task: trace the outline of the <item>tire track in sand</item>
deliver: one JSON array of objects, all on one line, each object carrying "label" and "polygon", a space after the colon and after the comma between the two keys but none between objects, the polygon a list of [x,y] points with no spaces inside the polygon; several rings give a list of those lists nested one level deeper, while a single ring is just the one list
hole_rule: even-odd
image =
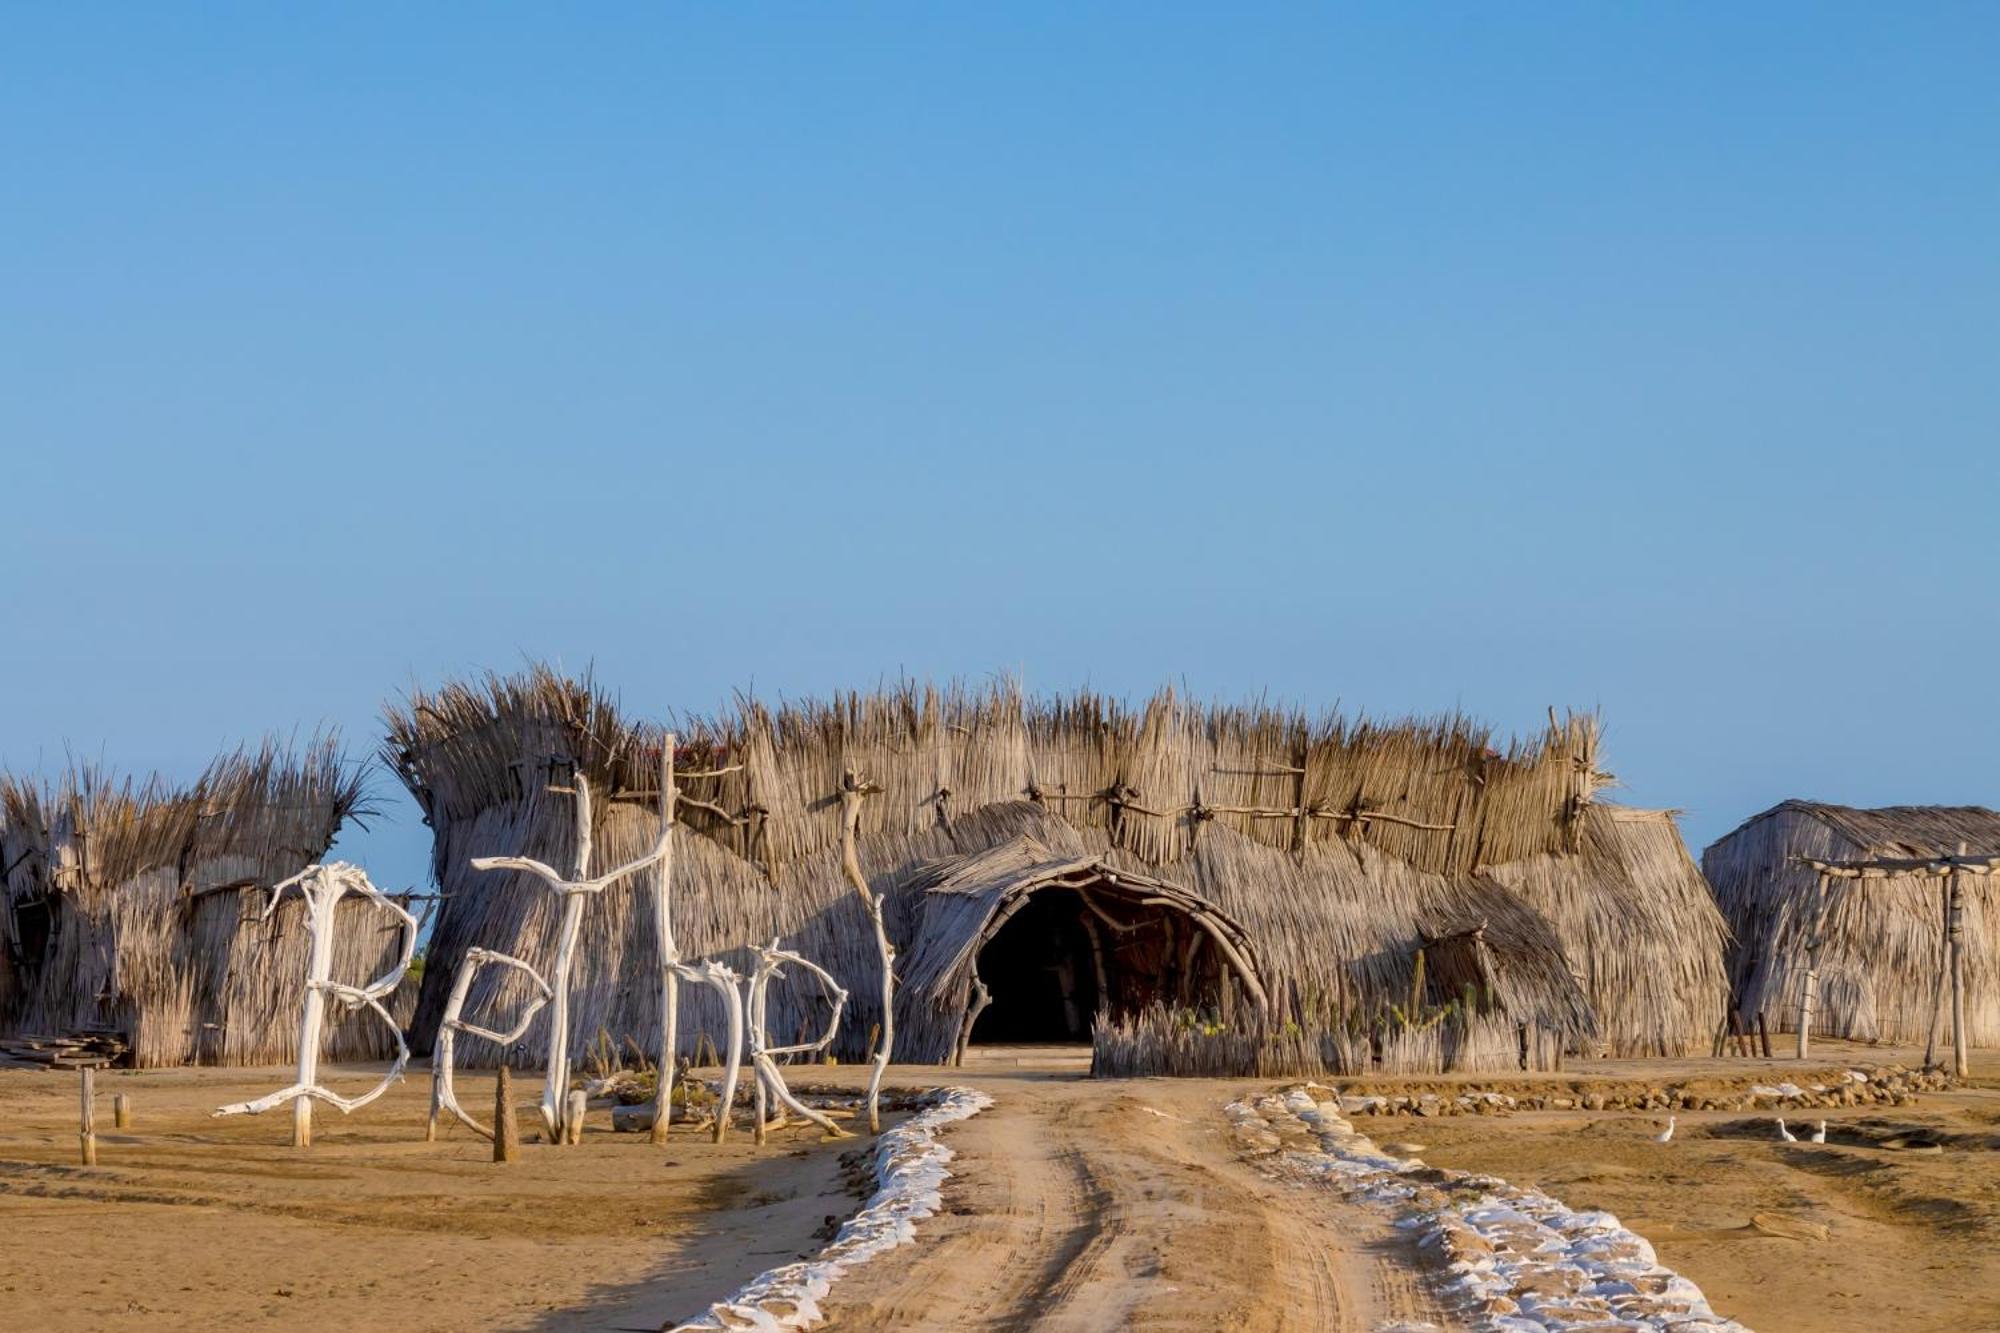
[{"label": "tire track in sand", "polygon": [[1229,1327],[1359,1333],[1400,1323],[1446,1323],[1423,1287],[1409,1242],[1368,1212],[1264,1176],[1238,1159],[1220,1108],[1242,1089],[1220,1083],[1167,1080],[1097,1082],[1024,1076],[967,1079],[995,1097],[993,1108],[949,1132],[957,1157],[944,1192],[945,1211],[923,1224],[915,1244],[837,1285],[827,1305],[833,1329],[1034,1329],[1065,1333],[1127,1328],[1171,1330]]}]

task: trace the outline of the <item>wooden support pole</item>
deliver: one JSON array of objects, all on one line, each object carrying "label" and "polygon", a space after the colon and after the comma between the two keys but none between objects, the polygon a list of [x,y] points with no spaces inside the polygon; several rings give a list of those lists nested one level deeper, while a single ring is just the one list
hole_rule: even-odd
[{"label": "wooden support pole", "polygon": [[680,961],[671,921],[671,892],[673,861],[672,833],[675,821],[676,786],[675,768],[676,732],[664,732],[662,745],[661,786],[662,853],[655,869],[655,929],[660,957],[663,1025],[662,1042],[656,1073],[656,1095],[650,1141],[657,1145],[666,1143],[672,1111],[672,1085],[676,1069],[678,1038],[678,978],[673,966]]},{"label": "wooden support pole", "polygon": [[[317,1086],[317,1070],[325,1012],[325,983],[331,979],[332,949],[334,941],[333,910],[340,894],[333,894],[330,902],[309,890],[304,892],[310,947],[297,1067],[297,1082],[302,1090]],[[309,1149],[312,1142],[312,1097],[303,1090],[293,1101],[292,1146]]]},{"label": "wooden support pole", "polygon": [[1949,877],[1949,941],[1951,977],[1954,1073],[1961,1079],[1967,1077],[1969,1070],[1967,1034],[1965,1024],[1964,993],[1963,899],[1959,874],[1954,870]]},{"label": "wooden support pole", "polygon": [[1773,1058],[1770,1036],[1764,1013],[1760,1010],[1757,1015],[1756,1025],[1763,1058],[1768,1060]]},{"label": "wooden support pole", "polygon": [[81,1070],[80,1143],[81,1165],[92,1167],[97,1166],[97,1157],[94,1114],[94,1068],[86,1065]]},{"label": "wooden support pole", "polygon": [[565,1144],[580,1145],[588,1107],[588,1097],[586,1092],[575,1088],[568,1093],[563,1127]]},{"label": "wooden support pole", "polygon": [[881,1041],[872,1054],[866,1094],[866,1109],[870,1133],[881,1133],[879,1104],[881,1080],[892,1057],[894,1037],[894,973],[895,951],[887,936],[881,899],[871,889],[861,869],[858,856],[858,834],[862,797],[882,790],[850,769],[844,771],[841,790],[842,866],[851,886],[855,889],[868,916],[877,947],[881,970]]},{"label": "wooden support pole", "polygon": [[500,1163],[513,1162],[519,1157],[518,1131],[511,1090],[511,1071],[503,1061],[496,1073],[493,1145],[493,1160]]},{"label": "wooden support pole", "polygon": [[1809,1059],[1811,1030],[1817,1000],[1818,982],[1818,969],[1828,876],[1823,871],[1816,876],[1816,895],[1809,935],[1806,942],[1807,962],[1797,1033],[1796,1058],[1802,1061]]},{"label": "wooden support pole", "polygon": [[121,1130],[129,1129],[131,1124],[130,1095],[123,1093],[114,1094],[114,1127]]},{"label": "wooden support pole", "polygon": [[1927,1069],[1937,1066],[1937,1050],[1946,1007],[1947,981],[1950,972],[1951,896],[1952,876],[1947,875],[1939,880],[1940,933],[1934,982],[1933,1005],[1927,1040],[1924,1065]]}]

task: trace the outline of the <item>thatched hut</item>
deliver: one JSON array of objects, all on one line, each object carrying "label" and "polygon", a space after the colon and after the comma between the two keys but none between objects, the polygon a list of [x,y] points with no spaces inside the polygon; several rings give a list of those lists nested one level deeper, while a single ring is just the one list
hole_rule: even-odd
[{"label": "thatched hut", "polygon": [[[0,1033],[61,1035],[92,1030],[117,1031],[139,1065],[276,1063],[293,1057],[309,946],[300,902],[290,898],[266,921],[267,888],[323,856],[343,822],[364,806],[360,779],[329,738],[295,755],[273,745],[221,757],[189,787],[163,781],[120,782],[92,769],[74,769],[51,785],[0,775]],[[371,979],[396,958],[394,925],[359,901],[342,905],[335,979],[357,982]],[[335,1058],[379,1058],[393,1052],[393,1040],[375,1024],[357,1020],[336,1025],[325,1049]]]},{"label": "thatched hut", "polygon": [[1549,919],[1596,1014],[1603,1049],[1618,1057],[1704,1054],[1724,1018],[1729,990],[1725,963],[1726,927],[1707,883],[1680,836],[1672,811],[1636,809],[1598,802],[1583,813],[1576,850],[1539,854],[1493,867],[1491,876]]},{"label": "thatched hut", "polygon": [[[1793,799],[1755,816],[1705,850],[1701,863],[1736,938],[1730,961],[1736,1004],[1750,1023],[1760,1014],[1772,1030],[1797,1031],[1813,923],[1821,923],[1814,1033],[1865,1041],[1925,1043],[1938,1009],[1945,927],[1944,892],[1939,876],[1913,875],[1829,880],[1822,905],[1817,872],[1794,858],[1830,861],[1947,857],[1964,845],[1974,854],[2000,852],[2000,812],[1977,806],[1862,809]],[[2000,884],[1991,876],[1963,876],[1967,1037],[1970,1045],[2000,1045]]]},{"label": "thatched hut", "polygon": [[[983,987],[994,999],[978,1018],[979,1038],[1083,1039],[1096,1014],[1201,1013],[1216,1025],[1323,1034],[1348,1051],[1462,1005],[1461,1028],[1486,1034],[1454,1061],[1553,1064],[1562,1049],[1589,1045],[1601,1026],[1555,927],[1527,890],[1582,894],[1641,895],[1649,881],[1598,828],[1595,719],[1574,716],[1503,752],[1461,717],[1383,725],[1259,708],[1197,707],[1166,693],[1135,710],[1089,694],[1036,702],[1005,686],[983,691],[913,687],[772,709],[746,701],[730,717],[681,723],[680,768],[714,774],[685,781],[673,875],[675,925],[683,955],[742,963],[744,946],[776,938],[832,968],[854,996],[841,1056],[857,1058],[878,1018],[879,965],[864,915],[840,870],[839,788],[850,769],[884,790],[863,803],[858,855],[898,949],[897,1059],[937,1062],[953,1055]],[[657,838],[660,728],[628,723],[599,688],[541,671],[452,685],[391,708],[386,756],[434,827],[434,872],[443,895],[413,1036],[420,1048],[432,1039],[458,963],[474,944],[546,961],[560,909],[542,885],[520,874],[472,872],[472,857],[521,854],[566,867],[574,850],[568,782],[578,769],[598,794],[592,872],[638,856]],[[650,1050],[660,1031],[645,883],[591,902],[577,959],[573,1041],[630,1036]],[[1700,929],[1656,941],[1606,926],[1594,938],[1656,959],[1671,1003],[1645,1017],[1643,1041],[1677,1049],[1708,1040],[1721,1009],[1720,930],[1710,906]],[[1424,949],[1478,931],[1480,964],[1447,992],[1418,962]],[[524,1002],[522,978],[484,975],[470,1009],[499,1016]],[[1601,891],[1584,871],[1500,869],[1536,860],[1616,864],[1618,883]],[[720,1023],[696,995],[680,1024],[688,1047]],[[815,1018],[774,993],[775,1024],[788,1033]],[[542,1042],[533,1031],[513,1058],[529,1061]],[[1686,889],[1684,850],[1669,891]]]}]

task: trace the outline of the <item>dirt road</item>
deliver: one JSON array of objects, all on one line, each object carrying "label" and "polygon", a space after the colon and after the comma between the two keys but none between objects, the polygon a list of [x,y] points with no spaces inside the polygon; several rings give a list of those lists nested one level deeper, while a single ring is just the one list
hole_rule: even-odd
[{"label": "dirt road", "polygon": [[1376,1215],[1341,1204],[1326,1193],[1273,1182],[1237,1157],[1221,1107],[1257,1085],[1178,1080],[1095,1082],[1029,1070],[982,1069],[976,1064],[952,1078],[995,1095],[995,1107],[950,1132],[959,1157],[944,1193],[947,1214],[926,1222],[919,1245],[843,1279],[829,1307],[835,1329],[905,1328],[1095,1330],[1135,1327],[1158,1329],[1372,1330],[1402,1322],[1446,1322],[1416,1282],[1417,1260],[1405,1241]]}]

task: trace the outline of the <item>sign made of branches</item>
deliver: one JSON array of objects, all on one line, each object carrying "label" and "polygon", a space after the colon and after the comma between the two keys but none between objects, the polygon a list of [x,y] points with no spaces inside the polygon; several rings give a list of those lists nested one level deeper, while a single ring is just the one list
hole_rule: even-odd
[{"label": "sign made of branches", "polygon": [[540,1106],[541,1119],[552,1143],[568,1142],[569,1026],[571,976],[585,901],[617,882],[650,867],[669,855],[672,825],[664,822],[658,842],[648,854],[593,878],[587,875],[593,844],[592,798],[588,780],[580,764],[572,766],[572,792],[575,797],[575,849],[573,873],[567,878],[540,860],[521,856],[473,857],[469,864],[478,871],[511,870],[529,874],[543,881],[563,901],[563,914],[552,975],[545,985],[551,993],[546,1079]]},{"label": "sign made of branches", "polygon": [[[311,1101],[321,1100],[348,1114],[380,1097],[400,1076],[411,1055],[400,1028],[381,1002],[403,980],[414,956],[419,924],[406,908],[377,889],[358,866],[342,862],[313,865],[273,887],[261,918],[268,922],[287,890],[296,888],[305,904],[310,950],[301,1019],[297,1077],[293,1084],[257,1100],[219,1107],[214,1116],[261,1114],[289,1101],[294,1105],[293,1146],[311,1146]],[[358,1097],[344,1097],[319,1084],[318,1065],[327,1001],[332,1000],[351,1012],[363,1008],[374,1011],[395,1038],[398,1054],[378,1085]],[[396,963],[380,977],[359,988],[332,980],[331,970],[336,934],[336,908],[349,893],[364,897],[394,915],[402,938]]]},{"label": "sign made of branches", "polygon": [[[852,1136],[823,1113],[804,1105],[790,1092],[777,1063],[777,1057],[816,1054],[828,1048],[836,1036],[848,994],[827,970],[793,951],[779,949],[775,939],[770,946],[753,949],[758,960],[748,983],[748,1038],[750,1055],[759,1080],[756,1114],[760,1141],[765,1127],[765,1092],[782,1108],[796,1112],[837,1138]],[[767,1030],[767,993],[770,982],[781,976],[780,966],[797,966],[813,974],[820,982],[832,1010],[824,1031],[814,1041],[771,1047]]]},{"label": "sign made of branches", "polygon": [[[480,1136],[491,1140],[495,1132],[465,1111],[456,1096],[454,1081],[457,1034],[461,1032],[488,1040],[505,1049],[522,1038],[535,1016],[553,997],[552,987],[531,965],[515,957],[475,946],[468,950],[448,998],[432,1060],[432,1096],[426,1139],[434,1139],[440,1112],[447,1112]],[[462,1016],[475,976],[488,964],[517,969],[532,982],[537,992],[524,1007],[513,1029],[501,1032],[466,1021]]]}]

